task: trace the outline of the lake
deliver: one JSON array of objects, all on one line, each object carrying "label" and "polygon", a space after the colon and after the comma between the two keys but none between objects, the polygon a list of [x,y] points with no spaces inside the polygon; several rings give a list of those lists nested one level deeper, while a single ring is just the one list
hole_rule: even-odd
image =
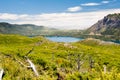
[{"label": "lake", "polygon": [[120,40],[111,40],[111,42],[112,42],[120,44]]},{"label": "lake", "polygon": [[[55,42],[76,42],[82,40],[83,40],[83,38],[79,38],[71,37],[61,37],[55,36],[51,36],[49,37],[45,37],[48,39]],[[118,40],[112,40],[110,41],[116,43],[120,44],[120,41]]]},{"label": "lake", "polygon": [[55,42],[76,42],[84,39],[80,38],[70,37],[61,37],[53,36],[51,37],[45,37],[48,39]]}]

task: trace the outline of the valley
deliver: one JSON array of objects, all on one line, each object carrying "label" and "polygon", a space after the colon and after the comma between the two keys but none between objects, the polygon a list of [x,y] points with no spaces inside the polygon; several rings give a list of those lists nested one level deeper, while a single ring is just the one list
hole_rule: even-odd
[{"label": "valley", "polygon": [[0,0],[0,80],[120,80],[120,0]]},{"label": "valley", "polygon": [[21,25],[2,22],[0,24],[0,75],[0,79],[7,80],[120,80],[120,27],[119,29],[120,25],[120,19],[119,14],[109,14],[89,28],[85,30],[61,30],[53,28],[50,28],[42,26],[38,26],[30,24],[21,24]]},{"label": "valley", "polygon": [[[54,42],[50,41],[45,38],[40,36],[36,37],[29,38],[24,36],[16,35],[10,35],[0,34],[0,68],[5,70],[4,71],[3,80],[16,80],[18,79],[23,80],[21,79],[29,80],[27,79],[34,80],[44,80],[45,78],[49,80],[55,80],[59,78],[61,79],[70,80],[74,80],[81,79],[85,80],[90,79],[95,80],[102,79],[107,80],[107,79],[111,80],[116,79],[114,80],[118,80],[120,79],[119,75],[120,73],[119,71],[120,67],[119,63],[120,59],[120,45],[112,43],[102,41],[95,39],[89,38],[81,41],[69,43],[58,42]],[[26,56],[32,61],[35,66],[39,76],[35,76],[35,73],[30,69],[25,66],[29,66],[28,62],[27,64]]]}]

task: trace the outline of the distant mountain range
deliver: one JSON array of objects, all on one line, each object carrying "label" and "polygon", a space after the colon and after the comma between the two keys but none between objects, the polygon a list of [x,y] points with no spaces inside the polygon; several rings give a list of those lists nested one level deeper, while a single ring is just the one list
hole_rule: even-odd
[{"label": "distant mountain range", "polygon": [[12,24],[3,22],[0,23],[0,33],[5,34],[18,34],[30,36],[42,35],[45,36],[68,36],[81,37],[85,38],[83,37],[87,38],[85,37],[92,37],[96,38],[97,35],[97,38],[102,38],[100,37],[104,38],[102,37],[107,38],[108,38],[112,39],[110,38],[119,39],[120,41],[120,13],[115,13],[117,14],[110,14],[106,16],[101,20],[100,20],[92,26],[89,28],[85,30],[61,30],[53,28],[43,27],[45,26],[40,26],[29,24],[24,24],[20,25],[16,24]]},{"label": "distant mountain range", "polygon": [[0,22],[0,33],[5,34],[18,34],[28,36],[34,36],[38,35],[47,36],[75,36],[76,34],[80,34],[81,32],[81,30],[61,30],[53,28],[43,27],[45,26],[39,26],[31,24],[24,24],[20,25],[16,24],[12,24],[4,22]]},{"label": "distant mountain range", "polygon": [[53,32],[57,29],[52,28],[48,28],[43,26],[38,26],[30,24],[24,24],[20,25],[16,24],[11,24],[3,22],[1,22],[0,25],[0,33],[7,34],[15,34],[28,35],[41,35],[45,34],[43,35],[52,34],[52,32]]}]

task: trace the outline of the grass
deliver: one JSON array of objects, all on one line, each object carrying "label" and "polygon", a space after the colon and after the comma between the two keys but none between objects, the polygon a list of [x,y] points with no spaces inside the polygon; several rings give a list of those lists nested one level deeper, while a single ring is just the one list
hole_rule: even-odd
[{"label": "grass", "polygon": [[[35,37],[31,38],[23,36],[17,35],[6,35],[0,34],[0,68],[3,68],[5,72],[3,78],[3,80],[55,80],[59,78],[60,78],[60,80],[64,79],[65,80],[120,80],[120,45],[110,44],[105,44],[107,45],[102,44],[98,44],[101,42],[97,42],[93,40],[86,40],[79,42],[64,44],[66,43],[60,43],[52,42],[42,37]],[[19,64],[18,60],[28,66],[29,65],[26,61],[24,56],[29,52],[32,48],[34,48],[32,52],[28,55],[29,59],[34,63],[39,73],[39,77],[36,77],[31,69],[28,69]],[[107,68],[107,72],[105,74],[103,66],[104,64]],[[78,65],[80,65],[80,69],[78,71]],[[90,63],[93,67],[92,68],[90,67]],[[92,63],[89,62],[92,60]]]}]

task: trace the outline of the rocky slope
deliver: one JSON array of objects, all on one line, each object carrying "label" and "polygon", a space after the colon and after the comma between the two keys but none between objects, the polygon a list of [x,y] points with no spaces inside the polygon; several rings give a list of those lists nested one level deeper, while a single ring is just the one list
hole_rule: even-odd
[{"label": "rocky slope", "polygon": [[120,13],[116,13],[114,14],[110,14],[106,16],[101,20],[100,20],[91,27],[90,28],[86,30],[86,34],[87,33],[91,35],[96,35],[94,34],[99,35],[107,35],[116,36],[120,36]]}]

